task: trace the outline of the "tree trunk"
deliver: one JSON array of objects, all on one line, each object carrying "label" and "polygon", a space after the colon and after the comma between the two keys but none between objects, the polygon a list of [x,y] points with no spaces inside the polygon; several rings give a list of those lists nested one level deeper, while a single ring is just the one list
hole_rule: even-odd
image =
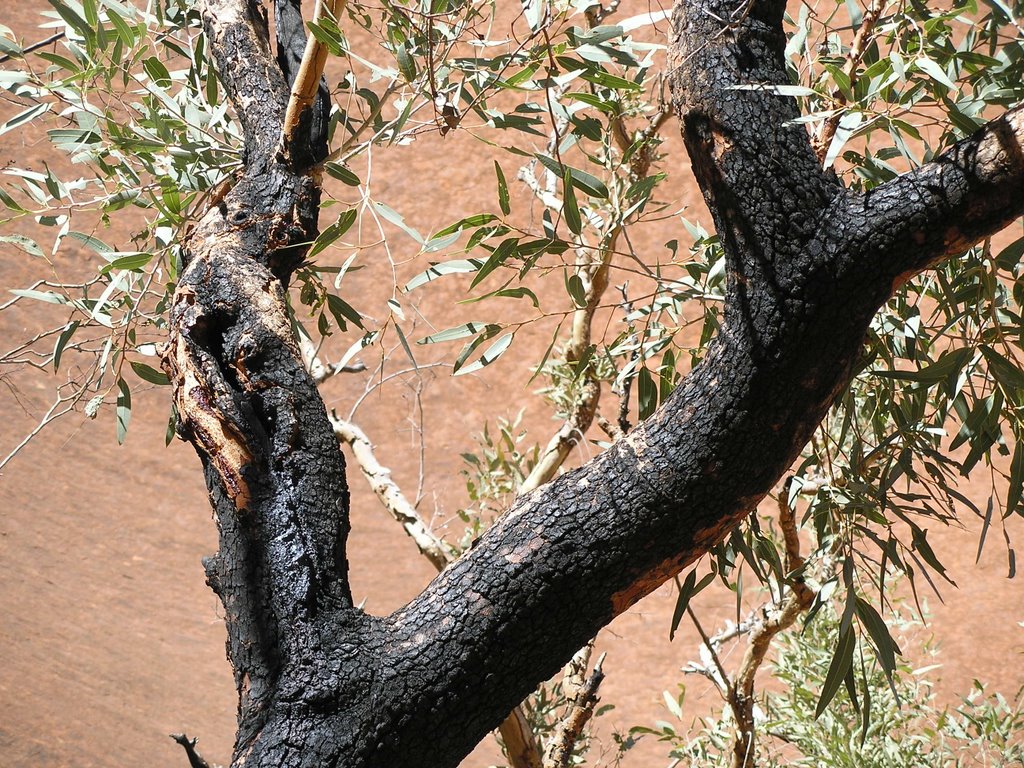
[{"label": "tree trunk", "polygon": [[585,466],[521,497],[479,542],[402,609],[385,618],[369,617],[351,603],[345,550],[349,519],[344,463],[321,400],[291,335],[282,292],[316,230],[323,120],[306,109],[298,133],[281,136],[290,80],[295,78],[296,0],[276,2],[280,54],[271,56],[267,21],[257,0],[205,0],[204,17],[211,48],[245,131],[245,172],[187,237],[187,262],[175,296],[166,366],[174,383],[181,435],[192,442],[203,461],[221,536],[219,553],[207,563],[210,584],[224,602],[229,654],[239,693],[239,724],[233,766],[453,767],[539,683],[552,675],[604,625],[704,553],[755,507],[791,463],[856,369],[864,334],[872,315],[902,281],[1005,225],[1024,210],[1024,112],[1012,111],[929,165],[862,196],[850,193],[816,160],[792,99],[744,86],[785,82],[781,2],[757,2],[735,29],[724,25],[735,3],[701,0],[677,3],[672,23],[670,83],[688,151],[726,252],[728,279],[724,325],[702,361],[653,417]]}]

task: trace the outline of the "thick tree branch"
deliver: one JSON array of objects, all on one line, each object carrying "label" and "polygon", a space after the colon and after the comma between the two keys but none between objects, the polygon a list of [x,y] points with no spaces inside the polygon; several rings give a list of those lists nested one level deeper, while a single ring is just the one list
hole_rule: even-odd
[{"label": "thick tree branch", "polygon": [[[245,129],[245,169],[238,183],[208,210],[184,241],[185,258],[170,314],[171,338],[163,362],[175,389],[179,434],[192,442],[202,459],[220,532],[220,552],[206,562],[209,582],[224,604],[229,650],[239,696],[239,726],[234,760],[245,760],[282,696],[294,698],[294,667],[304,668],[319,651],[310,636],[328,614],[334,627],[359,627],[364,619],[351,606],[344,548],[348,530],[348,501],[342,457],[322,403],[293,338],[282,286],[314,237],[319,205],[318,180],[276,164],[275,153],[286,96],[283,76],[270,56],[266,20],[258,3],[244,0],[207,0],[202,9],[207,34],[223,80]],[[325,695],[318,683],[305,681],[304,697]]]},{"label": "thick tree branch", "polygon": [[241,700],[235,766],[453,767],[541,681],[549,678],[606,623],[708,550],[757,504],[789,466],[853,373],[867,325],[902,273],[927,267],[958,246],[992,231],[1021,210],[1018,112],[931,165],[858,200],[821,169],[803,129],[793,125],[795,102],[756,87],[785,81],[781,1],[735,4],[718,0],[679,1],[673,18],[672,93],[696,173],[726,251],[728,274],[724,322],[707,355],[653,416],[594,460],[521,497],[479,542],[402,609],[381,620],[352,609],[343,560],[348,517],[343,462],[327,415],[290,334],[281,288],[315,232],[318,184],[266,150],[281,134],[283,74],[271,68],[255,2],[208,0],[204,13],[214,52],[237,109],[246,111],[247,171],[221,204],[208,212],[187,241],[188,259],[175,298],[167,366],[175,384],[182,429],[203,458],[221,533],[221,554],[209,565],[210,579],[225,605],[230,652]]},{"label": "thick tree branch", "polygon": [[848,248],[853,268],[883,275],[891,282],[884,288],[891,291],[919,272],[963,251],[1006,226],[1024,213],[1024,105],[1020,105],[994,120],[929,163],[859,196],[850,196],[843,211],[838,213],[836,236],[849,238]]},{"label": "thick tree branch", "polygon": [[204,27],[223,82],[244,130],[245,165],[247,170],[263,170],[272,157],[280,131],[281,118],[287,103],[287,87],[282,73],[270,52],[268,23],[262,4],[256,0],[204,0],[202,7]]},{"label": "thick tree branch", "polygon": [[[378,463],[370,441],[357,426],[332,414],[330,419],[338,439],[349,446],[357,463],[374,492],[393,519],[400,523],[421,552],[439,572],[455,560],[455,554],[430,529],[391,478],[390,471]],[[521,707],[517,705],[498,727],[513,768],[541,768],[541,753],[534,734]]]}]

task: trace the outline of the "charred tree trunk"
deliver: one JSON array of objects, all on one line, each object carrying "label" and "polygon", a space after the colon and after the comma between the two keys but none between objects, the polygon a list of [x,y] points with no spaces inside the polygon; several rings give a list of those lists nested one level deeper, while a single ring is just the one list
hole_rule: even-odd
[{"label": "charred tree trunk", "polygon": [[792,100],[747,86],[785,82],[781,2],[755,1],[747,17],[730,26],[731,0],[679,2],[672,20],[670,80],[688,151],[727,253],[728,283],[724,326],[702,362],[651,419],[590,463],[521,498],[472,550],[438,576],[419,596],[387,618],[370,617],[351,604],[345,552],[349,510],[342,456],[316,389],[291,335],[282,292],[316,230],[319,190],[318,160],[325,156],[323,98],[299,109],[297,126],[282,132],[303,33],[296,0],[276,0],[279,55],[272,56],[266,17],[258,0],[205,0],[204,17],[211,48],[245,131],[245,169],[232,188],[195,226],[186,243],[187,261],[174,301],[167,367],[174,383],[182,437],[193,443],[204,465],[221,537],[220,552],[207,563],[210,584],[224,602],[229,654],[239,693],[239,724],[233,766],[452,767],[538,683],[548,678],[605,624],[708,550],[760,501],[790,464],[855,370],[865,330],[874,312],[902,281],[1005,225],[1024,210],[1024,112],[1018,107],[932,163],[864,195],[851,194],[817,162]]}]

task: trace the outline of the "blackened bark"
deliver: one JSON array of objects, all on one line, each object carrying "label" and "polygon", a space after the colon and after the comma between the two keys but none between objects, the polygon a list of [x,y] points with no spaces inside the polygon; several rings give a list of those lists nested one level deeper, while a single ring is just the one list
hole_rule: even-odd
[{"label": "blackened bark", "polygon": [[337,627],[360,623],[360,617],[352,611],[344,548],[348,527],[348,500],[343,459],[315,385],[304,367],[291,330],[282,288],[315,236],[320,192],[317,176],[280,161],[276,150],[289,91],[282,73],[270,56],[267,19],[256,0],[208,0],[203,10],[206,33],[245,134],[244,170],[230,191],[202,217],[185,242],[185,262],[171,312],[171,338],[164,362],[174,385],[180,435],[192,442],[202,458],[220,533],[220,552],[206,562],[209,583],[224,603],[229,655],[239,694],[239,726],[234,759],[241,760],[262,731],[289,668],[299,659],[311,659],[309,635],[327,613]]},{"label": "blackened bark", "polygon": [[[295,139],[287,149],[287,153],[296,170],[302,171],[324,160],[328,153],[328,127],[330,112],[330,99],[329,88],[325,77],[319,76],[316,96],[311,108],[306,110],[300,115],[298,128],[294,133]],[[275,33],[277,44],[277,62],[289,86],[293,85],[299,75],[307,41],[301,9],[301,0],[274,0],[275,18]]]},{"label": "blackened bark", "polygon": [[176,294],[167,364],[174,381],[182,431],[203,458],[221,533],[221,551],[209,565],[210,581],[225,604],[230,655],[240,693],[240,726],[233,764],[251,766],[452,767],[538,683],[550,676],[605,624],[712,547],[765,495],[792,461],[852,374],[869,319],[900,281],[1017,216],[1024,210],[1021,110],[1009,114],[930,165],[863,196],[852,195],[818,165],[804,130],[791,124],[796,104],[757,86],[785,82],[780,1],[756,2],[740,24],[728,26],[733,3],[710,0],[677,3],[672,25],[671,85],[688,150],[726,251],[728,278],[724,325],[705,358],[654,416],[594,461],[521,498],[476,545],[402,609],[385,618],[368,617],[351,605],[343,553],[348,527],[343,463],[323,408],[291,338],[281,287],[315,233],[318,176],[277,151],[287,90],[285,76],[269,52],[266,23],[255,0],[207,0],[204,17],[213,50],[246,130],[246,169],[233,190],[199,222],[188,242],[189,261]]}]

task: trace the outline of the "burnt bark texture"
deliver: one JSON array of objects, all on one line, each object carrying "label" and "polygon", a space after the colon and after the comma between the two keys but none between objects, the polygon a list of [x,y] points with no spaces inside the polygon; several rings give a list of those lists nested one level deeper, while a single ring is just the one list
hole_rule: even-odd
[{"label": "burnt bark texture", "polygon": [[741,22],[730,24],[733,0],[677,2],[672,21],[668,78],[693,167],[725,248],[729,275],[723,328],[700,364],[656,414],[593,461],[520,498],[473,549],[445,570],[409,604],[387,617],[370,617],[352,604],[347,575],[348,500],[342,455],[321,400],[292,337],[283,292],[317,230],[319,170],[314,163],[327,154],[322,120],[309,112],[283,148],[282,125],[304,35],[296,1],[275,0],[277,53],[272,53],[268,19],[258,0],[206,0],[202,8],[210,45],[245,133],[244,167],[229,192],[206,212],[186,238],[187,261],[174,300],[166,367],[173,380],[181,433],[202,458],[220,533],[220,551],[206,562],[209,582],[224,603],[229,653],[239,694],[235,766],[453,767],[538,684],[551,676],[604,625],[707,551],[756,505],[789,466],[855,370],[868,322],[900,283],[1006,225],[1024,211],[1024,110],[1012,110],[932,163],[863,195],[853,194],[819,165],[792,100],[757,87],[786,82],[781,2],[756,0]]}]

